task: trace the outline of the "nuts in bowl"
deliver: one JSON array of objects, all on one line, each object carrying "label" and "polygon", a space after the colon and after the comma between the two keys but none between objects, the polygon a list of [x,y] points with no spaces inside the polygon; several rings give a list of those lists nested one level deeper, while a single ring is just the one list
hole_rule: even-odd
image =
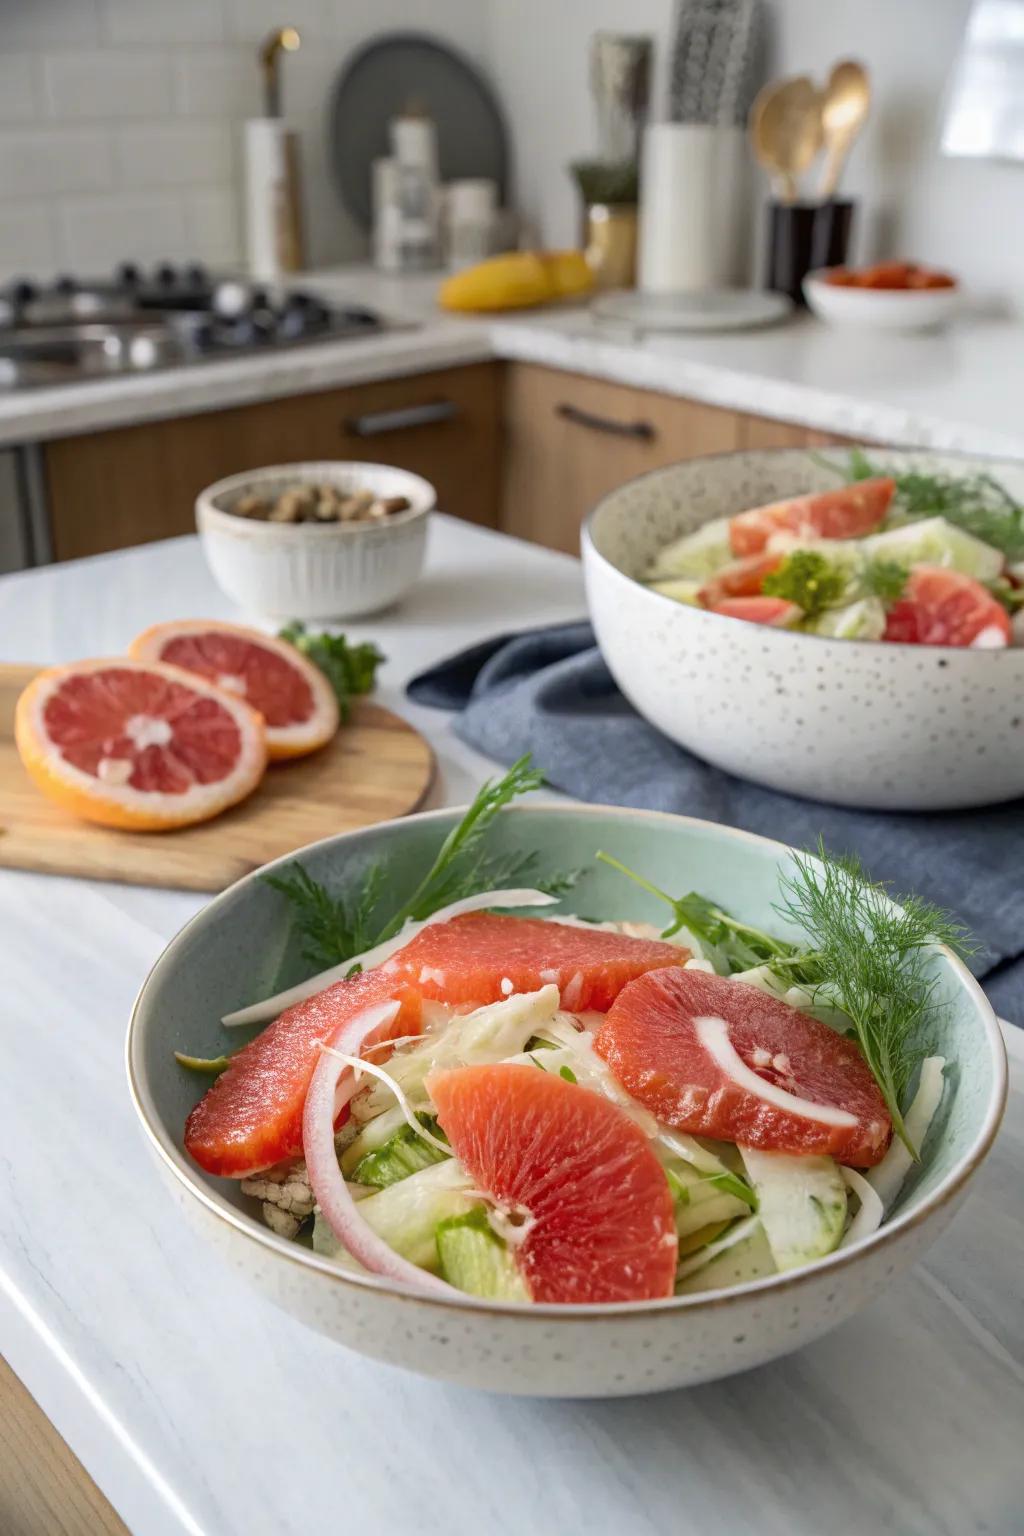
[{"label": "nuts in bowl", "polygon": [[437,502],[434,487],[415,474],[383,464],[327,461],[276,466],[248,471],[216,482],[197,497],[196,520],[206,557],[218,585],[245,611],[275,620],[324,620],[350,618],[378,611],[404,596],[421,572],[425,550],[427,515]]}]

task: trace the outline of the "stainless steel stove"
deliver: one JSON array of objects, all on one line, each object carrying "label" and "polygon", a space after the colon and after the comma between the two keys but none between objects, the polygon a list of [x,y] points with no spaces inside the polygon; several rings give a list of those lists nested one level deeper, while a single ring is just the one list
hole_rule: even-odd
[{"label": "stainless steel stove", "polygon": [[210,275],[200,264],[161,264],[150,270],[125,262],[110,278],[84,281],[64,276],[47,285],[19,279],[0,290],[0,391],[20,390],[172,367],[328,341],[363,337],[394,327],[377,313],[355,306],[332,307],[304,289],[278,288]]}]

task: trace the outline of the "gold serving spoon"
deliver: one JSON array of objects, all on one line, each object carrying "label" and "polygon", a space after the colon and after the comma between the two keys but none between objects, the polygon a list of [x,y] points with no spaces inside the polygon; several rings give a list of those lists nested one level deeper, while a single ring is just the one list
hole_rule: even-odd
[{"label": "gold serving spoon", "polygon": [[841,61],[833,67],[823,96],[822,119],[826,149],[825,168],[820,190],[822,202],[831,199],[836,191],[850,150],[867,117],[870,105],[870,85],[867,70],[856,61]]},{"label": "gold serving spoon", "polygon": [[781,202],[791,204],[797,200],[799,178],[808,168],[820,150],[823,142],[821,96],[808,75],[766,85],[754,100],[749,121],[749,132],[755,155],[772,179]]}]

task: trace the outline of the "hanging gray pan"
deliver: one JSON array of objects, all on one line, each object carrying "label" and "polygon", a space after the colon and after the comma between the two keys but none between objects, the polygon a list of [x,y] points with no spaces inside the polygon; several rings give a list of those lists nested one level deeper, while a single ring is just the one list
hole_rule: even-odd
[{"label": "hanging gray pan", "polygon": [[367,231],[372,224],[371,162],[390,153],[389,123],[411,106],[433,118],[437,129],[440,174],[443,181],[472,177],[487,177],[498,183],[500,203],[506,201],[509,173],[508,138],[502,114],[487,82],[466,58],[426,34],[394,33],[375,39],[353,55],[343,67],[335,84],[329,119],[329,155],[335,181],[347,211]]}]

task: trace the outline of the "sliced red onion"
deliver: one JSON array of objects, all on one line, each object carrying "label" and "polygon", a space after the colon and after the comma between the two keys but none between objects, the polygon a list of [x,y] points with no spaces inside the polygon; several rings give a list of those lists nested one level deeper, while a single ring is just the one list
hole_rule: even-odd
[{"label": "sliced red onion", "polygon": [[427,927],[446,922],[461,915],[491,908],[518,908],[554,904],[556,898],[535,889],[517,888],[478,893],[442,908],[426,920],[406,923],[399,934],[369,950],[267,999],[223,1016],[222,1023],[229,1027],[247,1025],[269,1021],[287,1008],[321,991],[347,976],[355,965],[365,971],[377,968]]},{"label": "sliced red onion", "polygon": [[[454,1288],[398,1255],[361,1217],[339,1167],[335,1146],[334,1128],[337,1109],[351,1098],[357,1089],[354,1071],[330,1049],[324,1051],[314,1073],[306,1100],[303,1119],[303,1147],[310,1184],[324,1218],[349,1254],[368,1270],[414,1289],[458,1295]],[[400,1005],[395,1002],[374,1005],[346,1023],[330,1043],[337,1052],[356,1056],[368,1034],[395,1018]],[[349,1079],[340,1081],[346,1072]]]}]

